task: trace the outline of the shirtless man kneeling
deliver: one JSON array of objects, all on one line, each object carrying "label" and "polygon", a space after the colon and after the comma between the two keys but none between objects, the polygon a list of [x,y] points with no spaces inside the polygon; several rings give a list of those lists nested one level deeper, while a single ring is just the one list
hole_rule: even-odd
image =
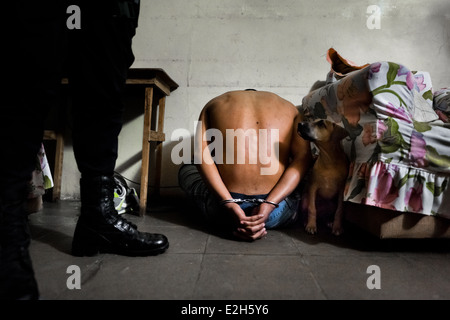
[{"label": "shirtless man kneeling", "polygon": [[251,241],[265,236],[268,229],[286,226],[296,220],[300,195],[296,190],[300,182],[312,163],[309,143],[297,134],[297,124],[302,120],[296,106],[273,93],[251,90],[227,92],[213,99],[206,104],[200,115],[196,136],[195,159],[194,164],[184,164],[179,171],[179,185],[195,202],[204,216],[210,221],[232,232],[238,238]]}]

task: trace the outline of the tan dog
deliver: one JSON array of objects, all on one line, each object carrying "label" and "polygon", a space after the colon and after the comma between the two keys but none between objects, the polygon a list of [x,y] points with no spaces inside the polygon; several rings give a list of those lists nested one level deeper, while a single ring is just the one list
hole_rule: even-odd
[{"label": "tan dog", "polygon": [[316,200],[319,198],[329,201],[337,198],[337,206],[332,227],[332,233],[339,236],[343,231],[342,225],[343,215],[343,192],[348,172],[348,161],[341,145],[341,140],[347,136],[348,132],[343,128],[330,121],[320,119],[313,122],[303,122],[298,124],[298,134],[305,139],[313,142],[319,150],[319,155],[314,164],[311,174],[307,191],[308,196],[304,198],[307,203],[305,205],[308,210],[308,216],[307,223],[305,228],[308,233],[313,234],[317,233],[317,215]]}]

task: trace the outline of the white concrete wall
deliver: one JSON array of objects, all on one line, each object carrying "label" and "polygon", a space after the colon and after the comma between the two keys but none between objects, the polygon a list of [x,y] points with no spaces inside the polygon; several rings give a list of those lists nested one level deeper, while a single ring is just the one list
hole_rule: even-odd
[{"label": "white concrete wall", "polygon": [[[133,44],[136,60],[133,67],[163,68],[180,87],[167,98],[165,128],[167,141],[164,145],[162,180],[163,192],[177,191],[177,166],[173,164],[170,157],[171,149],[175,143],[170,141],[172,132],[178,128],[185,128],[193,132],[194,122],[205,103],[217,95],[230,90],[252,88],[271,91],[298,105],[315,80],[323,80],[330,67],[324,56],[329,47],[333,47],[344,57],[358,64],[387,60],[404,64],[414,70],[422,70],[430,72],[434,88],[450,86],[450,2],[446,0],[423,1],[419,0],[318,0],[314,1],[298,0],[142,0],[140,23]],[[120,137],[120,154],[117,165],[123,167],[122,174],[135,181],[139,181],[140,162],[129,160],[141,151],[142,124],[143,118],[139,117],[125,124]],[[65,150],[62,198],[78,198],[78,174],[71,147],[69,144]],[[381,8],[380,29],[369,29],[366,24],[369,17],[367,10],[370,5],[377,5]],[[123,166],[127,161],[133,165]]]}]

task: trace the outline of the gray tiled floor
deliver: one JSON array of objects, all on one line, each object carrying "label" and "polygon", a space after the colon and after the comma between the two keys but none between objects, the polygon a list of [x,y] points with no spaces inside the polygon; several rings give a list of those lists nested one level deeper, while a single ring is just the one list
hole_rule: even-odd
[{"label": "gray tiled floor", "polygon": [[[324,228],[318,235],[312,236],[305,233],[300,224],[285,230],[271,230],[264,239],[251,243],[240,242],[224,238],[207,229],[202,222],[193,217],[190,208],[182,204],[184,200],[168,198],[152,205],[146,217],[127,215],[127,219],[136,223],[141,231],[164,233],[169,238],[170,247],[163,255],[133,258],[104,254],[93,257],[75,257],[70,254],[71,241],[79,209],[79,201],[61,201],[57,203],[44,203],[44,211],[30,215],[30,225],[33,238],[30,249],[42,299],[47,300],[85,299],[156,300],[260,300],[271,299],[275,300],[378,299],[450,299],[450,280],[447,273],[450,268],[450,241],[429,239],[415,240],[379,240],[349,225],[341,237],[332,236]],[[71,274],[66,271],[70,265],[79,266],[81,271],[81,289],[68,289],[67,281]],[[371,274],[367,273],[367,268],[372,265],[379,265],[381,289],[368,290],[367,281]]]}]

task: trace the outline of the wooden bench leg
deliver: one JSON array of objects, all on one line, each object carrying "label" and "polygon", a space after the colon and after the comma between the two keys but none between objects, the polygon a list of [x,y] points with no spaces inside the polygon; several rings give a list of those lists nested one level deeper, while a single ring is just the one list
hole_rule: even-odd
[{"label": "wooden bench leg", "polygon": [[64,140],[63,135],[62,133],[56,133],[56,141],[55,156],[54,179],[54,184],[52,196],[52,201],[56,201],[60,199],[61,191],[62,180],[63,166],[64,144]]},{"label": "wooden bench leg", "polygon": [[[155,176],[155,191],[158,196],[160,192],[160,185],[162,166],[162,155],[163,141],[158,141],[156,148],[156,166],[155,171],[156,169]],[[160,134],[164,132],[164,127],[165,105],[165,97],[162,97],[159,102],[158,125],[157,130]]]},{"label": "wooden bench leg", "polygon": [[152,87],[146,87],[145,90],[145,100],[144,123],[143,131],[142,152],[141,177],[140,194],[140,216],[145,215],[147,206],[148,185],[148,181],[150,156],[150,137],[151,125],[152,111],[153,89]]}]

